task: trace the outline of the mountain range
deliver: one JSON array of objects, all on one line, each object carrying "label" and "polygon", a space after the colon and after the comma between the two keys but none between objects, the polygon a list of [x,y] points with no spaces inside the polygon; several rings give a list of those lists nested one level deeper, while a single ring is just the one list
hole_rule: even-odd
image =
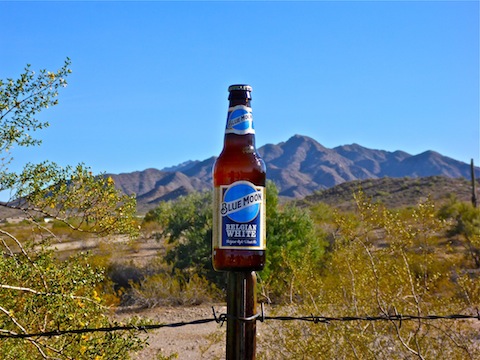
[{"label": "mountain range", "polygon": [[[391,152],[366,148],[356,144],[327,148],[308,136],[294,135],[285,142],[264,145],[257,150],[266,163],[267,177],[275,183],[282,198],[299,199],[311,194],[315,191],[326,189],[345,182],[366,179],[389,178],[441,176],[452,178],[471,178],[470,164],[447,157],[433,151],[427,151],[417,155],[412,155],[402,151]],[[212,167],[217,157],[213,156],[205,160],[187,161],[179,165],[159,170],[154,168],[129,173],[109,174],[115,182],[117,188],[127,194],[136,194],[138,212],[144,212],[156,206],[159,202],[171,200],[194,191],[202,191],[212,188]],[[475,166],[475,176],[480,178],[480,168]]]}]

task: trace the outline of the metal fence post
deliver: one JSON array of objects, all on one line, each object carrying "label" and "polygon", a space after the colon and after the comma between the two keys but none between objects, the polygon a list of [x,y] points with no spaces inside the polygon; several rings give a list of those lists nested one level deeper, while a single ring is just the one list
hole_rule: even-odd
[{"label": "metal fence post", "polygon": [[228,272],[227,297],[227,327],[226,360],[254,360],[256,348],[256,319],[246,321],[245,318],[256,316],[256,273],[253,271],[249,272]]},{"label": "metal fence post", "polygon": [[474,161],[475,160],[471,159],[471,176],[472,190],[472,194],[471,201],[474,208],[476,208],[478,204],[477,200],[476,187],[475,172]]}]

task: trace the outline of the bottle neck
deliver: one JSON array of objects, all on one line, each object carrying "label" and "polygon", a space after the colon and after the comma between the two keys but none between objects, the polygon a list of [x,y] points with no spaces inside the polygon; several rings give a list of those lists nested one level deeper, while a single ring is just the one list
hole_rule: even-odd
[{"label": "bottle neck", "polygon": [[246,153],[250,153],[255,151],[255,138],[254,134],[239,135],[235,134],[225,134],[224,141],[224,149],[240,149],[241,152]]},{"label": "bottle neck", "polygon": [[[243,105],[249,107],[251,107],[251,100],[248,98],[242,97],[238,97],[236,98],[230,98],[229,103],[229,108],[231,108],[238,105]],[[232,97],[232,95],[230,96]]]},{"label": "bottle neck", "polygon": [[[240,134],[230,133],[226,132],[224,140],[224,148],[241,148],[242,152],[250,152],[255,150],[255,137],[254,133]],[[251,108],[251,96],[249,91],[238,90],[230,91],[229,100],[229,115],[227,118],[227,122],[230,115],[231,109],[237,106],[242,105],[246,107]],[[250,147],[250,150],[245,149]]]},{"label": "bottle neck", "polygon": [[250,107],[251,95],[251,89],[249,90],[248,90],[244,88],[240,89],[234,89],[230,90],[228,99],[230,102],[230,107],[238,105],[244,105]]}]

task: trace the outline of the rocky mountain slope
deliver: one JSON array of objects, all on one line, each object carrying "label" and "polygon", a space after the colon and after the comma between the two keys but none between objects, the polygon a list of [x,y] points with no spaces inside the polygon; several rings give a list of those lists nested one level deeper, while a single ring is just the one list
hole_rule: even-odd
[{"label": "rocky mountain slope", "polygon": [[[464,178],[450,178],[443,176],[430,176],[414,178],[409,177],[397,178],[386,177],[375,179],[357,180],[340,184],[328,189],[316,191],[312,194],[295,201],[298,206],[310,206],[321,202],[341,210],[352,210],[356,207],[354,195],[360,191],[364,193],[366,197],[370,199],[375,203],[380,203],[391,209],[413,206],[431,200],[438,206],[449,202],[452,198],[464,202],[472,202],[472,188],[471,181]],[[480,189],[480,180],[478,178],[476,188]]]},{"label": "rocky mountain slope", "polygon": [[[466,163],[447,157],[431,150],[414,156],[402,151],[391,152],[366,148],[356,144],[346,145],[333,148],[327,148],[308,136],[295,135],[286,141],[278,144],[268,144],[257,149],[267,165],[267,178],[275,182],[281,196],[294,199],[302,198],[316,191],[330,188],[341,183],[365,179],[415,177],[442,176],[452,178],[470,178],[470,165]],[[215,157],[201,161],[187,161],[177,166],[161,170],[151,169],[130,173],[111,175],[119,189],[128,194],[136,194],[138,206],[140,211],[154,207],[161,201],[173,199],[196,190],[211,189],[212,177],[211,172]],[[475,168],[476,177],[480,178],[480,168]]]}]

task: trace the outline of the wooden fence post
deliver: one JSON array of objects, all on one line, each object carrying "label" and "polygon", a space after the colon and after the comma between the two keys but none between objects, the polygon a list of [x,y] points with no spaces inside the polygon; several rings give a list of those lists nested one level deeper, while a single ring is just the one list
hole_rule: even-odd
[{"label": "wooden fence post", "polygon": [[[256,273],[253,271],[249,272],[228,272],[227,297],[227,327],[226,360],[254,360],[256,349],[256,322],[255,317],[256,313]],[[252,320],[245,320],[252,317]]]}]

